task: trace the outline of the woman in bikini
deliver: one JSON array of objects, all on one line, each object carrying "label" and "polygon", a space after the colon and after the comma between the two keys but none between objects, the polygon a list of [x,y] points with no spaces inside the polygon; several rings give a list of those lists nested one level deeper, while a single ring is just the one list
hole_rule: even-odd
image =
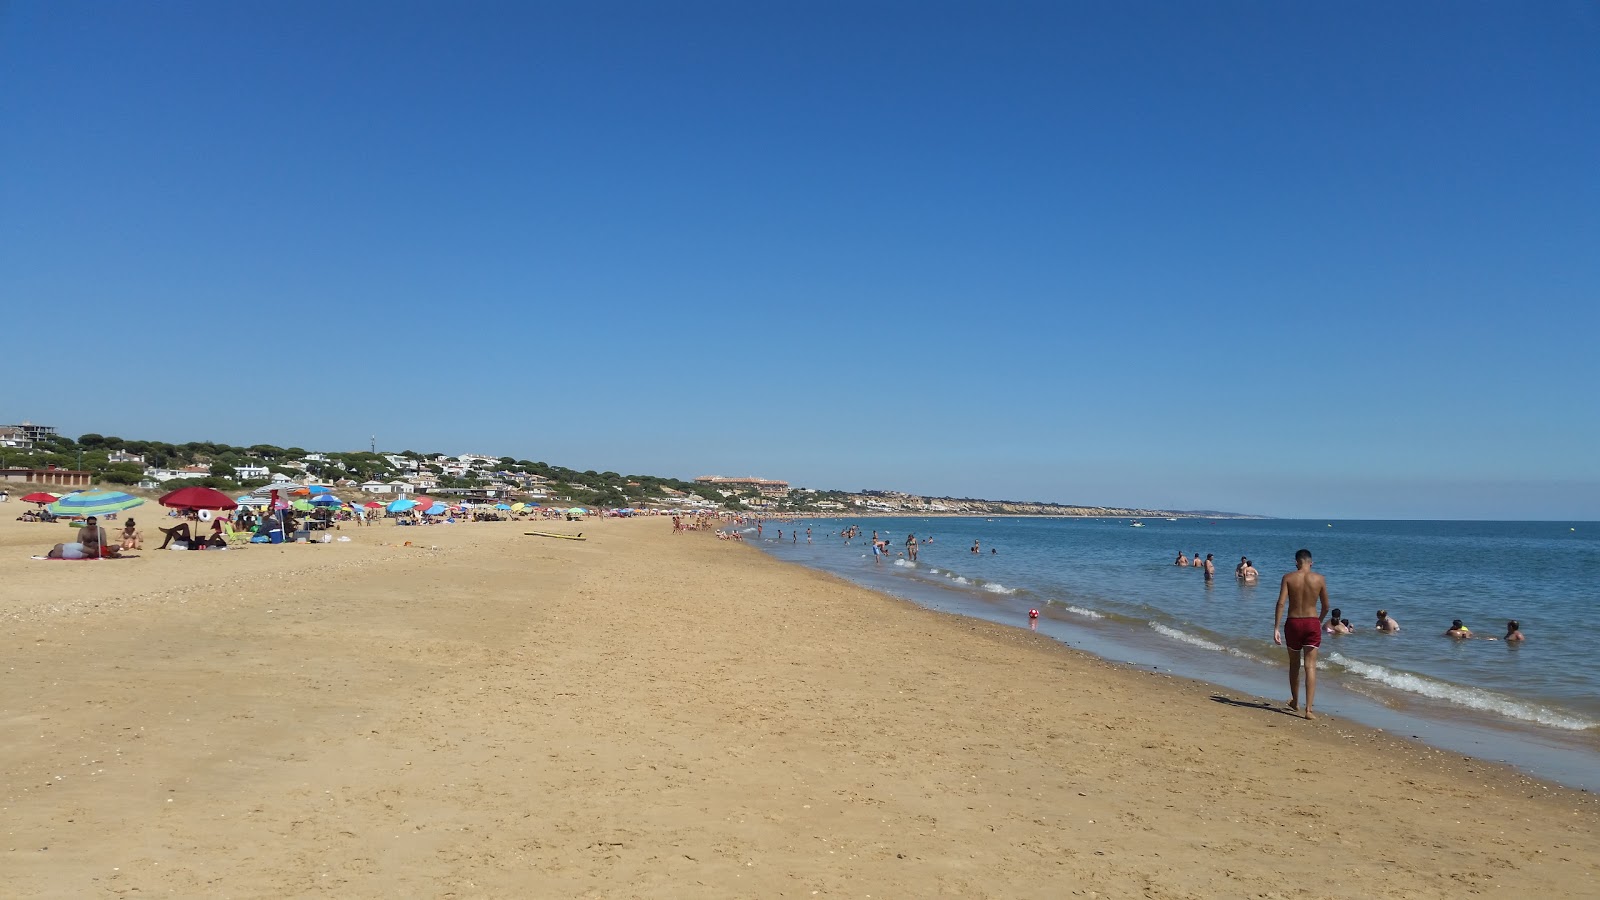
[{"label": "woman in bikini", "polygon": [[142,549],[142,533],[138,531],[135,520],[131,518],[125,523],[121,538],[121,549],[125,551]]}]

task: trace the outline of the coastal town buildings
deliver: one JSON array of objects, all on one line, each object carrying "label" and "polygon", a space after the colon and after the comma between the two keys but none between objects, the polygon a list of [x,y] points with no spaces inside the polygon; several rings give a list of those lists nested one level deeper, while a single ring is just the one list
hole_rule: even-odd
[{"label": "coastal town buildings", "polygon": [[88,488],[91,484],[91,473],[86,471],[62,469],[51,466],[46,468],[0,468],[0,482],[15,482],[32,483],[79,488]]},{"label": "coastal town buildings", "polygon": [[784,481],[753,477],[700,476],[695,479],[696,483],[737,491],[754,489],[764,496],[778,498],[786,497],[790,492],[789,482]]},{"label": "coastal town buildings", "polygon": [[14,436],[10,439],[22,442],[16,446],[31,447],[38,442],[57,435],[57,428],[50,426],[39,425],[26,421],[19,424],[0,426],[0,439],[9,434]]}]

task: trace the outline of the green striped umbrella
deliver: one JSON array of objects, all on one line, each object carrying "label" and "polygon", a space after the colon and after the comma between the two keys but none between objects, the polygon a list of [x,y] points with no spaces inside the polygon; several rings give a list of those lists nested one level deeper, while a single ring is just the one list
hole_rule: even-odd
[{"label": "green striped umbrella", "polygon": [[122,492],[96,490],[75,492],[62,497],[46,507],[53,515],[73,517],[101,516],[126,510],[142,505],[145,500]]}]

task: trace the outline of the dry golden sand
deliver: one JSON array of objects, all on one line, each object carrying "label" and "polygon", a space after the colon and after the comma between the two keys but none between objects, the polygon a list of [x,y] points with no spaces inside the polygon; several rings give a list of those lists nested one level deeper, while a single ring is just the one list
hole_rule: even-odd
[{"label": "dry golden sand", "polygon": [[18,523],[1,521],[0,892],[9,897],[1262,897],[1600,897],[1595,800],[1331,719],[1311,724],[1276,711],[1215,702],[1205,685],[1114,667],[1023,631],[928,612],[701,534],[673,536],[664,520],[581,524],[589,543],[525,537],[519,524],[347,530],[351,543],[199,553],[151,552],[129,562],[31,562],[68,529]]}]

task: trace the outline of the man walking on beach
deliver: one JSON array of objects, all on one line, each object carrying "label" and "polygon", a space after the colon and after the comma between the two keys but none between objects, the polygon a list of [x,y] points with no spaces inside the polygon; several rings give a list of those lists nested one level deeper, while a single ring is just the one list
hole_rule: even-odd
[{"label": "man walking on beach", "polygon": [[[1306,700],[1304,715],[1307,720],[1314,719],[1315,666],[1322,633],[1321,623],[1328,611],[1328,600],[1325,579],[1312,571],[1313,560],[1309,549],[1300,549],[1295,555],[1296,571],[1283,575],[1274,614],[1274,643],[1287,646],[1291,695],[1288,705],[1290,709],[1298,709],[1300,673],[1304,654]],[[1287,602],[1288,619],[1283,618]]]}]

